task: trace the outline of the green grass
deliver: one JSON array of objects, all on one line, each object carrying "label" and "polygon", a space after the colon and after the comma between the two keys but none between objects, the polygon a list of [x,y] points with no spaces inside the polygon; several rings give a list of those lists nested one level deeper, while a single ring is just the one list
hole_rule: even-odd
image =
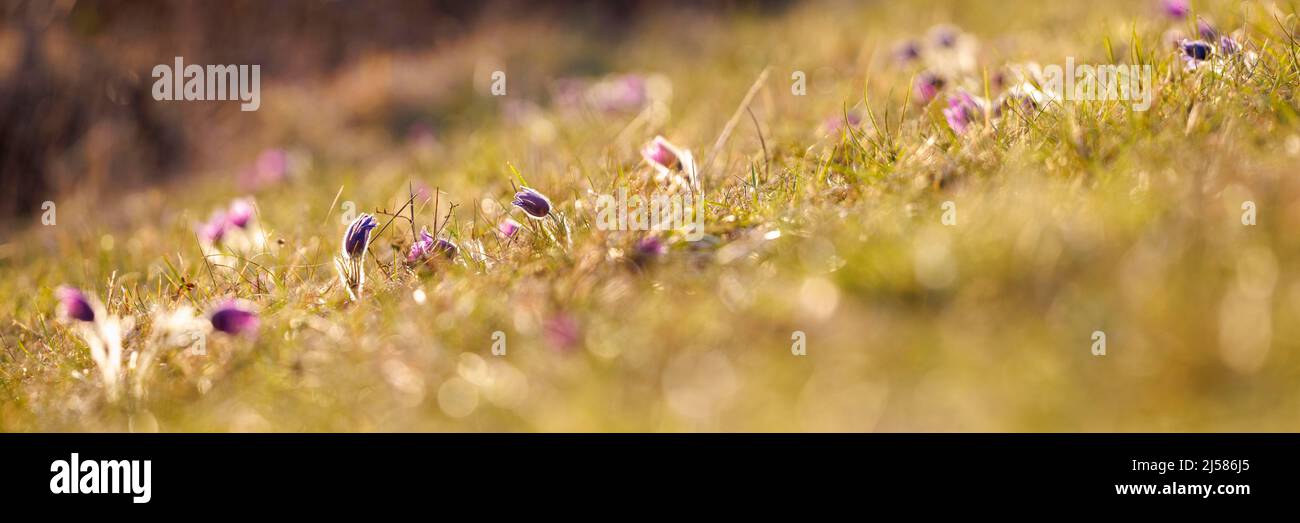
[{"label": "green grass", "polygon": [[[0,430],[551,431],[841,430],[866,431],[1300,431],[1300,234],[1300,141],[1296,17],[1251,3],[1197,2],[1225,32],[1243,28],[1260,56],[1253,73],[1228,79],[1206,72],[1185,73],[1163,35],[1172,25],[1145,3],[1107,0],[1072,6],[1051,2],[808,3],[775,16],[667,13],[647,19],[618,42],[594,42],[552,23],[497,21],[451,48],[362,62],[317,85],[264,84],[258,131],[236,137],[213,164],[174,183],[109,199],[77,194],[58,200],[58,225],[17,232],[0,254]],[[1008,62],[1130,63],[1134,56],[1156,67],[1156,96],[1150,111],[1136,114],[1121,103],[1070,103],[958,136],[943,121],[944,96],[923,108],[907,100],[915,68],[894,65],[890,46],[942,22],[954,22],[980,39],[979,69],[967,82],[974,88]],[[155,312],[237,296],[259,306],[263,325],[256,340],[212,334],[204,356],[165,347],[142,392],[110,402],[84,345],[55,313],[54,287],[67,283],[97,294],[115,315],[136,318],[127,353],[148,350]],[[732,116],[740,116],[705,176],[707,240],[692,244],[674,237],[667,255],[644,267],[628,259],[640,235],[593,228],[596,195],[646,183],[638,148],[659,133],[706,159]],[[364,211],[397,211],[416,182],[439,190],[437,202],[415,207],[416,230],[451,217],[443,233],[461,243],[480,239],[493,263],[460,262],[412,272],[400,263],[413,229],[398,219],[372,242],[366,295],[349,304],[334,271],[345,201]],[[252,193],[270,246],[224,262],[203,258],[193,225],[241,193],[232,178],[266,144],[287,146],[310,159],[290,181]],[[618,72],[661,73],[673,85],[667,111],[642,116],[553,111],[546,88],[555,77]],[[572,246],[527,232],[509,243],[494,232],[518,182],[508,164],[549,197],[571,222]],[[531,124],[506,122],[479,77],[499,66],[509,74],[509,99],[535,101],[541,110]],[[875,130],[853,136],[821,132],[822,120],[847,111],[868,111]],[[404,123],[421,118],[441,124],[436,147],[405,144]],[[577,323],[580,342],[566,350],[545,333],[557,317]],[[797,69],[808,74],[808,96],[791,96],[790,75]],[[1092,356],[1092,332],[1107,333],[1107,356]],[[792,332],[806,333],[807,356],[791,355]],[[1241,225],[1241,203],[1257,204],[1257,225]],[[494,331],[506,333],[508,355],[491,355]],[[746,111],[740,103],[765,68],[769,72]],[[957,224],[941,225],[943,203],[956,204]]]}]

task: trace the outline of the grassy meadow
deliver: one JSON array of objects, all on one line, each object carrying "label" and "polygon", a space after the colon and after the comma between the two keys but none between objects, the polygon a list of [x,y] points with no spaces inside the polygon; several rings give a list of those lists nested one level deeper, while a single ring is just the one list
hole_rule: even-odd
[{"label": "grassy meadow", "polygon": [[[264,76],[258,112],[225,112],[195,127],[206,148],[191,172],[152,185],[118,189],[105,180],[59,194],[54,225],[34,217],[11,230],[0,249],[0,431],[1300,431],[1300,60],[1294,6],[1281,2],[1193,1],[1186,17],[1170,17],[1158,1],[1101,0],[1084,2],[918,0],[906,2],[808,2],[770,11],[665,9],[644,15],[616,38],[586,36],[581,23],[503,13],[455,40],[421,50],[376,52],[328,75],[292,80]],[[698,159],[704,237],[597,228],[596,200],[621,188],[648,195],[658,183],[641,150],[660,134]],[[1121,101],[1058,101],[1035,106],[1000,104],[1017,64],[1062,64],[1150,64],[1154,99],[1146,112]],[[111,377],[91,354],[83,323],[62,316],[56,288],[74,286],[102,305],[96,320],[119,322],[122,355]],[[364,263],[365,292],[350,300],[334,265],[348,221],[364,211],[378,220]],[[1197,17],[1239,42],[1250,61],[1222,53],[1191,69],[1176,36],[1198,37]],[[257,331],[236,335],[210,330],[179,340],[168,325],[200,325],[228,298],[256,313]],[[202,225],[238,197],[254,204],[253,227],[205,243]],[[954,129],[943,109],[960,90],[987,101],[963,133]],[[559,219],[532,220],[511,203],[524,184],[548,196]],[[458,246],[454,255],[406,263],[421,228]],[[633,74],[645,99],[598,103]],[[912,86],[933,71],[945,80],[928,104]],[[506,95],[492,96],[493,71],[504,71]],[[917,59],[898,55],[909,40],[922,49]],[[1097,331],[1105,334],[1106,355],[1093,355]],[[508,218],[522,225],[511,237],[499,229]]]}]

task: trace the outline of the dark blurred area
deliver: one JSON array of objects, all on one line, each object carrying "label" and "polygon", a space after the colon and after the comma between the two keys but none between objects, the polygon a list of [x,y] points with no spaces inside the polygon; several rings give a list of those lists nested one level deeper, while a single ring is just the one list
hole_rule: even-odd
[{"label": "dark blurred area", "polygon": [[196,113],[152,100],[150,68],[180,55],[190,64],[261,64],[263,84],[320,78],[371,52],[428,49],[473,31],[481,21],[514,17],[544,18],[561,22],[591,39],[616,39],[642,16],[664,8],[678,9],[776,11],[788,2],[770,0],[754,2],[659,1],[655,0],[538,2],[518,1],[412,1],[308,0],[288,2],[242,1],[175,1],[171,2],[44,0],[31,1],[7,0],[0,11],[0,185],[0,221],[37,219],[42,203],[72,188],[96,191],[156,182],[185,171],[192,159]]}]

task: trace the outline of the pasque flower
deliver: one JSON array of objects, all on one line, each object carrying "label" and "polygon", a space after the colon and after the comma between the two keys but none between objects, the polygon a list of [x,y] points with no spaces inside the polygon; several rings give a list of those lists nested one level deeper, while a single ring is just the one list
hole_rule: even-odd
[{"label": "pasque flower", "polygon": [[942,48],[951,48],[956,44],[961,34],[961,30],[955,26],[945,24],[932,27],[929,31],[929,35],[936,45]]},{"label": "pasque flower", "polygon": [[336,268],[345,287],[351,299],[356,300],[361,296],[365,281],[364,264],[365,256],[371,237],[371,232],[377,225],[377,221],[372,215],[363,213],[350,224],[343,235],[341,253],[335,260]]},{"label": "pasque flower", "polygon": [[921,54],[921,47],[919,43],[914,40],[908,40],[899,43],[894,47],[893,54],[895,60],[903,64],[910,63],[920,58]]},{"label": "pasque flower", "polygon": [[407,263],[412,263],[421,259],[433,248],[434,238],[425,230],[421,230],[419,239],[413,243],[408,252],[407,259]]},{"label": "pasque flower", "polygon": [[549,199],[538,191],[527,187],[524,187],[516,193],[512,204],[521,209],[530,217],[536,219],[542,219],[548,216],[552,209],[551,203]]},{"label": "pasque flower", "polygon": [[1233,38],[1227,35],[1222,35],[1219,41],[1219,50],[1226,55],[1237,55],[1241,50],[1241,44]]},{"label": "pasque flower", "polygon": [[241,228],[245,228],[253,216],[254,212],[254,208],[249,200],[244,198],[240,198],[232,201],[226,213],[226,218],[231,225]]},{"label": "pasque flower", "polygon": [[55,290],[55,295],[59,302],[62,311],[67,317],[78,321],[91,322],[95,321],[95,314],[92,307],[84,293],[78,289],[68,286],[62,286]]},{"label": "pasque flower", "polygon": [[1195,70],[1201,63],[1211,59],[1214,53],[1214,47],[1205,41],[1184,39],[1180,42],[1181,56],[1187,70]]},{"label": "pasque flower", "polygon": [[233,299],[229,299],[221,303],[211,314],[209,318],[214,329],[221,332],[234,335],[246,334],[251,335],[255,333],[259,325],[259,318],[250,308]]},{"label": "pasque flower", "polygon": [[657,137],[642,149],[641,153],[647,162],[654,166],[670,169],[675,169],[679,164],[678,157],[673,150],[671,144],[661,137]]},{"label": "pasque flower", "polygon": [[666,243],[660,238],[652,235],[644,237],[638,241],[635,245],[632,261],[639,266],[644,266],[667,253],[668,247]]},{"label": "pasque flower", "polygon": [[450,259],[454,258],[459,250],[458,246],[453,242],[444,238],[435,238],[425,230],[421,230],[420,239],[415,242],[411,247],[408,253],[407,259],[408,263],[413,263],[420,260],[433,253],[441,254]]},{"label": "pasque flower", "polygon": [[926,72],[916,77],[914,88],[915,99],[919,105],[926,105],[935,98],[940,90],[944,87],[945,83],[944,79],[938,75],[930,72]]},{"label": "pasque flower", "polygon": [[1171,18],[1180,19],[1186,17],[1190,10],[1189,0],[1161,0],[1161,6],[1165,14]]},{"label": "pasque flower", "polygon": [[71,328],[86,344],[92,361],[100,372],[100,378],[110,401],[116,401],[120,394],[123,371],[123,335],[132,331],[134,322],[132,317],[120,318],[108,314],[101,304],[78,289],[67,285],[56,288],[54,295],[59,302],[59,308],[63,316],[72,321]]},{"label": "pasque flower", "polygon": [[371,215],[367,213],[363,213],[350,224],[344,235],[342,249],[344,254],[351,257],[360,257],[366,250],[370,241],[371,231],[377,227],[377,220]]},{"label": "pasque flower", "polygon": [[506,237],[512,237],[521,228],[521,224],[514,220],[509,218],[507,218],[498,225],[498,229],[501,234]]},{"label": "pasque flower", "polygon": [[201,239],[205,242],[211,244],[216,244],[220,242],[230,227],[230,222],[225,212],[218,210],[213,213],[207,221],[199,225],[198,232]]},{"label": "pasque flower", "polygon": [[964,134],[971,124],[983,118],[984,110],[984,102],[964,91],[960,91],[948,99],[948,107],[943,110],[946,121],[956,134]]},{"label": "pasque flower", "polygon": [[696,164],[690,151],[677,147],[661,136],[656,136],[650,143],[643,147],[641,153],[646,162],[652,166],[657,172],[657,182],[670,182],[676,185],[686,185],[692,192],[700,189]]},{"label": "pasque flower", "polygon": [[200,239],[209,244],[216,244],[221,243],[228,233],[235,229],[247,229],[255,211],[250,199],[240,198],[231,202],[230,206],[225,210],[218,209],[212,213],[207,221],[198,225],[197,231]]}]

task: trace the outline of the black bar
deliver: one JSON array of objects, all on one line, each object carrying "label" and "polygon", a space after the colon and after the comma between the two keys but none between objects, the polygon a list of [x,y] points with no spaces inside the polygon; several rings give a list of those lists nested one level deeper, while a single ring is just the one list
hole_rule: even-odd
[{"label": "black bar", "polygon": [[[942,508],[952,502],[1011,503],[1062,503],[1072,507],[1135,506],[1184,509],[1283,505],[1296,497],[1299,436],[1292,434],[1094,434],[665,435],[253,434],[12,434],[0,436],[0,497],[10,506],[40,508],[86,508],[161,513],[162,509],[202,506],[221,512],[266,505],[308,513],[350,506],[421,509],[464,503],[549,507],[559,503],[607,502],[643,504],[808,503],[885,508]],[[150,490],[148,503],[134,503],[132,494],[51,493],[52,462],[69,460],[74,452],[82,463],[88,460],[150,460]],[[1116,494],[1116,485],[1209,486],[1250,492],[1199,494]]]}]

